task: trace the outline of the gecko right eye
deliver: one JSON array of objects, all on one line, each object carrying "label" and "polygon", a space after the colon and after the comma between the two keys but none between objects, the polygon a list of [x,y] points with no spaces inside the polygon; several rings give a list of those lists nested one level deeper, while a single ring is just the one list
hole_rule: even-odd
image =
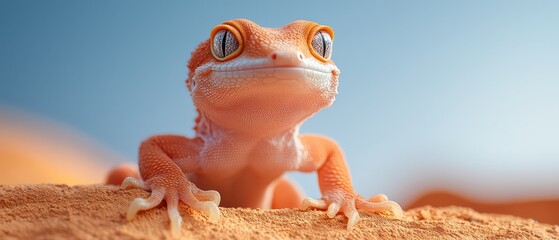
[{"label": "gecko right eye", "polygon": [[331,57],[332,53],[333,39],[334,34],[332,29],[327,26],[316,26],[311,32],[309,36],[308,41],[309,47],[311,52],[314,56],[322,61],[329,61]]},{"label": "gecko right eye", "polygon": [[212,30],[211,45],[211,51],[213,55],[217,60],[221,61],[225,61],[233,58],[237,56],[241,53],[242,47],[242,41],[240,38],[240,34],[232,27],[228,25],[220,25]]}]

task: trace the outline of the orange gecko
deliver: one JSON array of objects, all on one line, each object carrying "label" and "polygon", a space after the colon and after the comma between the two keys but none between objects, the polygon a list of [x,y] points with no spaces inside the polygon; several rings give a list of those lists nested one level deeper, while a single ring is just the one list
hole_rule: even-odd
[{"label": "orange gecko", "polygon": [[[128,220],[133,219],[138,211],[151,209],[166,200],[172,233],[180,232],[182,221],[177,205],[182,201],[193,209],[208,214],[210,222],[217,222],[220,217],[219,205],[227,207],[272,208],[299,207],[304,210],[309,208],[325,210],[330,219],[340,212],[348,218],[347,229],[351,229],[359,219],[358,210],[374,212],[391,212],[397,219],[403,215],[401,207],[381,193],[367,200],[355,193],[352,185],[348,168],[341,150],[333,140],[319,135],[299,134],[299,129],[304,121],[322,109],[331,106],[337,94],[339,70],[331,59],[334,33],[330,27],[307,21],[296,21],[279,28],[266,28],[244,19],[228,21],[213,28],[209,39],[201,43],[192,54],[188,67],[189,71],[186,83],[198,112],[194,127],[196,135],[192,138],[176,135],[158,135],[150,137],[141,144],[139,152],[139,169],[143,180],[127,177],[122,183],[122,187],[134,187],[152,191],[149,199],[137,198],[131,203],[127,215]],[[323,195],[321,199],[303,198],[295,185],[282,175],[288,171],[317,172],[320,189]],[[130,169],[118,168],[112,171],[111,175],[131,175]]]}]

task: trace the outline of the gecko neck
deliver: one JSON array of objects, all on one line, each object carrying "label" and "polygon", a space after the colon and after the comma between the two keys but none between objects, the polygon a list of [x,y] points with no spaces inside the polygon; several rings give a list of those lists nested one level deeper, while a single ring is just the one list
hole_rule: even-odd
[{"label": "gecko neck", "polygon": [[260,126],[256,125],[234,128],[223,126],[207,117],[204,113],[200,112],[200,115],[197,120],[195,128],[196,136],[205,139],[211,138],[212,139],[218,139],[227,136],[234,136],[243,139],[266,138],[270,138],[283,137],[287,135],[298,135],[300,127],[306,118],[296,123],[272,128],[264,124]]}]

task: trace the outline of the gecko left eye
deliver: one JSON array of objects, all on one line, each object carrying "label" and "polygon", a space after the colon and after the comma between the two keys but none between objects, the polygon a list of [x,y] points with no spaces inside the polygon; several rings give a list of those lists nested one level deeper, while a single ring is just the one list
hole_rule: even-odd
[{"label": "gecko left eye", "polygon": [[211,45],[211,50],[214,57],[218,60],[223,61],[228,60],[240,54],[242,44],[238,38],[238,34],[232,27],[228,26],[222,26],[215,28],[212,32]]},{"label": "gecko left eye", "polygon": [[324,60],[328,60],[331,59],[333,42],[329,32],[328,32],[324,30],[318,30],[314,35],[310,44],[312,49],[313,52],[314,50],[315,56],[317,55]]}]

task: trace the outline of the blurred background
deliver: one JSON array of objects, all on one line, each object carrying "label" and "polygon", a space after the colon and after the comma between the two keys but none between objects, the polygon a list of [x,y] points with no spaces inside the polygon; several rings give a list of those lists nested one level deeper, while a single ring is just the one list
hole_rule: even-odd
[{"label": "blurred background", "polygon": [[[247,18],[263,26],[278,27],[297,19],[305,19],[331,26],[336,32],[333,59],[341,71],[339,95],[333,106],[319,113],[303,125],[302,132],[322,133],[336,139],[345,151],[356,190],[365,197],[381,192],[406,206],[414,206],[413,200],[428,192],[448,191],[486,204],[559,198],[559,2],[553,1],[367,1],[351,3],[315,1],[238,2],[224,1],[168,1],[155,3],[148,1],[1,1],[0,7],[0,184],[41,183],[61,183],[78,184],[103,182],[109,169],[117,163],[136,162],[139,142],[152,134],[177,133],[191,136],[195,111],[184,83],[187,73],[186,65],[192,50],[208,37],[213,26],[230,19]],[[289,173],[310,197],[320,197],[315,174]]]}]

